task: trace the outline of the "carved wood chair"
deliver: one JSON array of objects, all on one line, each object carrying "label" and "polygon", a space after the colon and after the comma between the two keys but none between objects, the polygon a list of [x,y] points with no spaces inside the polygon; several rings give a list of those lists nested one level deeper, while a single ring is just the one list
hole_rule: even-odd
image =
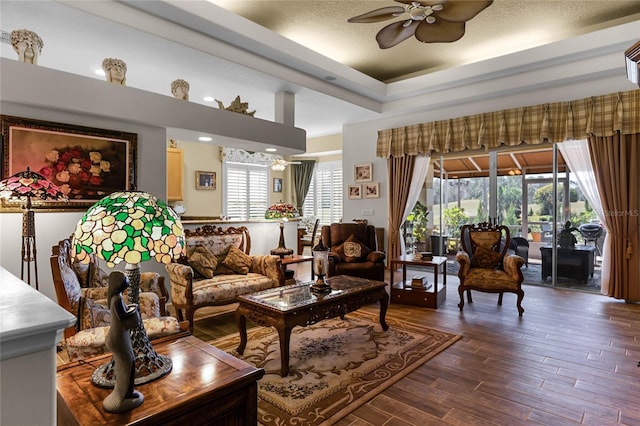
[{"label": "carved wood chair", "polygon": [[510,238],[509,229],[505,226],[485,223],[463,225],[461,229],[461,235],[462,251],[458,252],[456,259],[460,265],[458,275],[460,282],[458,289],[460,299],[459,308],[462,312],[464,305],[464,294],[466,290],[468,302],[473,303],[471,290],[494,293],[499,293],[498,305],[502,305],[503,293],[508,292],[517,294],[517,307],[520,317],[524,311],[521,305],[524,295],[521,285],[524,278],[521,269],[525,259],[521,257],[507,252],[510,246]]},{"label": "carved wood chair", "polygon": [[299,239],[298,250],[298,255],[302,255],[305,247],[309,247],[313,248],[315,244],[319,223],[319,219],[316,219],[313,227],[313,231],[307,236],[302,237]]}]

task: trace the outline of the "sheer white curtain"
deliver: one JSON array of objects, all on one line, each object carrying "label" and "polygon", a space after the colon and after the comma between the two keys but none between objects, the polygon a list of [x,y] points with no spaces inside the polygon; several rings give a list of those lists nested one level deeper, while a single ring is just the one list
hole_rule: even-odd
[{"label": "sheer white curtain", "polygon": [[[591,154],[587,140],[571,140],[557,144],[559,149],[575,180],[596,214],[601,224],[605,225],[605,219],[604,212],[599,194],[591,161]],[[607,262],[603,262],[602,275],[602,282],[608,282],[609,270]],[[607,230],[605,241],[603,245],[603,259],[606,255],[606,249],[609,245],[610,232]]]},{"label": "sheer white curtain", "polygon": [[[428,171],[430,160],[430,156],[426,155],[418,155],[415,160],[415,164],[407,201],[403,215],[403,222],[412,210],[418,199],[425,182]],[[401,253],[406,255],[406,248],[404,238],[400,238],[401,248]]]}]

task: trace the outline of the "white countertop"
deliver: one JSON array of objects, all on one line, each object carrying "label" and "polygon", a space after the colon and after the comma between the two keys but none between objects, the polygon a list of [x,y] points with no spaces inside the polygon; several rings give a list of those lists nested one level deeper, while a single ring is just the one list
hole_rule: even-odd
[{"label": "white countertop", "polygon": [[0,360],[11,358],[52,347],[60,339],[62,331],[75,323],[76,317],[45,296],[0,266]]}]

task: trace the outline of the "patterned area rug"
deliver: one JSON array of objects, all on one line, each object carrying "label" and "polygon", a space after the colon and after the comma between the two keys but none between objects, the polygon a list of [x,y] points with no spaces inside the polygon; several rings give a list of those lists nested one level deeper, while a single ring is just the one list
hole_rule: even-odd
[{"label": "patterned area rug", "polygon": [[258,383],[259,399],[259,422],[263,425],[331,425],[377,395],[384,390],[458,340],[460,336],[403,322],[386,319],[390,329],[384,332],[374,316],[354,311],[343,319],[326,320],[308,327],[297,327],[291,332],[290,373],[286,378],[280,377],[280,354],[278,334],[273,327],[256,327],[248,330],[248,344],[243,355],[238,355],[235,349],[240,342],[237,333],[209,342],[213,345],[265,370],[266,374]]}]

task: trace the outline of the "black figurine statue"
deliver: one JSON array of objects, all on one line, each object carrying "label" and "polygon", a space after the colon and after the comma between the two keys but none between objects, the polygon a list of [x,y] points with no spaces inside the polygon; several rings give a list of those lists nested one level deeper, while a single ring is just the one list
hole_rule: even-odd
[{"label": "black figurine statue", "polygon": [[129,282],[126,276],[121,271],[114,271],[109,276],[108,299],[111,315],[111,322],[106,341],[107,346],[112,352],[115,374],[115,385],[113,391],[103,402],[103,406],[106,411],[112,413],[118,413],[127,411],[137,407],[143,403],[145,397],[139,392],[134,390],[135,369],[134,364],[134,353],[131,341],[129,330],[136,327],[141,319],[136,305],[125,305],[122,294],[129,286]]}]

